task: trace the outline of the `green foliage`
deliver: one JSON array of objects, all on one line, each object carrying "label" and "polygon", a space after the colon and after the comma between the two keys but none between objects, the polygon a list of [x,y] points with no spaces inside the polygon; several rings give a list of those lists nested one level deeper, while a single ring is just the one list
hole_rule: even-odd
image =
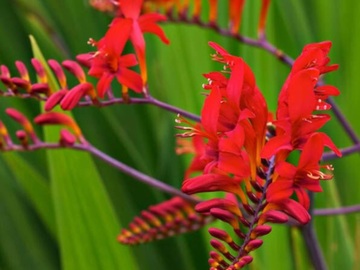
[{"label": "green foliage", "polygon": [[[167,196],[142,184],[84,153],[66,150],[42,151],[24,154],[6,153],[0,159],[0,269],[142,269],[207,269],[209,239],[206,233],[198,232],[137,247],[125,247],[116,243],[116,235],[134,216],[149,205],[162,201]],[[257,83],[264,93],[272,109],[276,109],[276,98],[289,69],[272,56],[259,49],[246,46],[210,31],[190,26],[168,24],[164,28],[172,44],[167,47],[152,37],[147,38],[150,91],[156,98],[199,115],[203,100],[201,84],[205,81],[200,75],[218,68],[210,61],[208,40],[219,42],[233,54],[239,54],[249,63],[257,78]],[[296,57],[306,43],[330,39],[334,43],[331,54],[332,62],[340,64],[340,69],[324,79],[337,86],[343,94],[335,99],[359,135],[360,127],[356,110],[360,101],[358,68],[360,37],[354,32],[359,26],[358,17],[360,4],[355,1],[320,0],[316,1],[274,1],[271,5],[267,27],[268,39],[291,57]],[[185,161],[174,154],[175,142],[174,115],[148,105],[119,105],[107,108],[77,108],[73,113],[88,140],[106,153],[146,173],[177,187],[181,186]],[[34,35],[45,58],[66,59],[92,49],[85,43],[89,37],[101,38],[111,18],[91,9],[85,0],[47,0],[25,1],[3,0],[0,12],[0,64],[6,64],[16,74],[13,62],[20,59],[29,64],[32,55],[28,34]],[[359,234],[359,214],[337,217],[314,217],[316,229],[329,269],[360,269],[359,261],[356,257],[360,245],[355,236]],[[277,225],[269,236],[264,237],[264,246],[255,253],[255,261],[247,269],[312,269],[306,248],[297,229]],[[335,162],[335,180],[331,183],[323,183],[324,193],[315,196],[315,206],[321,208],[360,203],[360,190],[358,166],[359,156],[355,155]],[[3,113],[6,107],[15,107],[30,116],[35,116],[41,111],[35,101],[0,98],[0,117],[14,131],[16,127]],[[259,1],[247,1],[242,32],[247,35],[254,35],[259,7]],[[335,119],[325,129],[339,146],[344,147],[351,143]],[[57,132],[52,128],[40,131],[46,139],[57,140]]]}]

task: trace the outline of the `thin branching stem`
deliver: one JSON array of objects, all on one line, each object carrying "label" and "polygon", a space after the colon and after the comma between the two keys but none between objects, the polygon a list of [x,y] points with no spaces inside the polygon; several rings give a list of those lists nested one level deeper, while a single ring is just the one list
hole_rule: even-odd
[{"label": "thin branching stem", "polygon": [[[141,98],[130,98],[129,101],[122,98],[113,97],[106,100],[99,100],[97,104],[95,104],[90,100],[80,101],[76,107],[85,107],[92,106],[105,107],[110,106],[116,104],[150,104],[173,113],[180,115],[191,120],[198,122],[200,121],[200,117],[197,115],[177,107],[161,101],[155,98],[149,94],[145,97]],[[8,92],[2,92],[0,96],[9,97],[30,98],[36,99],[40,101],[46,101],[47,97],[36,94],[23,93],[19,93],[15,94],[11,92],[7,91]]]},{"label": "thin branching stem", "polygon": [[310,222],[302,227],[301,226],[301,231],[311,260],[315,270],[326,270],[328,269],[320,246],[314,228],[312,221],[310,221]]},{"label": "thin branching stem", "polygon": [[[157,187],[166,193],[175,196],[179,196],[190,202],[196,203],[201,202],[201,200],[188,195],[183,193],[177,189],[169,185],[164,183],[160,180],[149,176],[145,174],[140,172],[133,168],[111,157],[100,150],[91,145],[74,144],[74,145],[65,147],[58,143],[50,143],[39,141],[38,143],[29,145],[25,149],[25,147],[21,145],[13,144],[0,150],[4,152],[15,151],[19,152],[30,151],[34,151],[42,149],[61,149],[68,148],[70,149],[86,151],[128,175],[134,177],[134,179],[149,185],[152,186]],[[312,214],[315,216],[342,215],[347,214],[356,213],[360,212],[360,204],[358,205],[354,205],[342,207],[334,208],[326,208],[314,209]]]}]

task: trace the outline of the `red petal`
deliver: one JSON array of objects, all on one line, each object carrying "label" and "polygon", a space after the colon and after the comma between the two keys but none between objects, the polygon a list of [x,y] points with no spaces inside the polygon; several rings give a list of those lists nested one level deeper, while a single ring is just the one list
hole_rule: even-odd
[{"label": "red petal", "polygon": [[142,80],[139,74],[132,70],[120,67],[119,69],[119,73],[116,76],[118,81],[122,84],[128,87],[138,93],[141,93],[142,91],[143,85]]},{"label": "red petal", "polygon": [[300,223],[304,225],[310,221],[311,217],[306,209],[299,203],[291,199],[289,199],[287,200],[282,202],[281,205],[283,209],[284,212],[295,219]]},{"label": "red petal", "polygon": [[281,201],[285,199],[287,199],[293,194],[294,190],[294,183],[293,179],[289,180],[278,180],[271,184],[268,189],[266,194],[266,198],[268,202],[272,202]]},{"label": "red petal", "polygon": [[211,174],[206,174],[194,178],[188,179],[183,183],[182,190],[184,193],[191,194],[204,192],[221,191],[236,193],[236,190],[239,189],[239,182],[225,175]]},{"label": "red petal", "polygon": [[301,154],[298,166],[299,171],[300,170],[308,168],[306,167],[310,167],[312,168],[315,164],[317,165],[321,158],[323,153],[324,143],[324,139],[322,133],[314,133],[308,140],[305,145]]},{"label": "red petal", "polygon": [[297,171],[297,167],[292,164],[291,164],[287,162],[278,162],[280,163],[276,164],[275,171],[282,177],[280,178],[290,179],[294,179],[295,175]]},{"label": "red petal", "polygon": [[236,61],[231,71],[231,75],[228,82],[226,90],[227,97],[229,101],[229,102],[233,103],[235,108],[239,108],[240,99],[242,91],[244,79],[244,64],[242,60],[240,61]]},{"label": "red petal", "polygon": [[323,99],[327,99],[329,95],[330,96],[337,96],[341,93],[340,92],[335,86],[329,85],[323,85],[315,88],[315,93]]},{"label": "red petal", "polygon": [[217,131],[217,125],[219,116],[219,112],[221,103],[221,94],[219,89],[215,87],[206,98],[204,104],[201,114],[201,122],[205,130],[211,134],[216,135]]},{"label": "red petal", "polygon": [[143,5],[143,0],[134,0],[130,1],[126,0],[127,1],[120,1],[120,6],[121,10],[124,14],[126,18],[129,18],[136,19],[139,17],[141,9],[142,3]]},{"label": "red petal", "polygon": [[137,60],[134,54],[127,54],[119,57],[118,64],[121,66],[126,67],[130,67],[134,66],[138,64]]},{"label": "red petal", "polygon": [[292,150],[293,148],[291,144],[290,145],[291,139],[292,138],[288,135],[284,135],[280,136],[277,136],[272,138],[267,142],[262,150],[261,155],[262,158],[264,158],[268,159],[274,155],[281,150]]},{"label": "red petal", "polygon": [[307,210],[309,209],[310,205],[310,200],[308,195],[304,188],[299,188],[295,190],[297,196],[299,200],[299,203]]},{"label": "red petal", "polygon": [[[116,18],[113,22],[108,30],[105,35],[104,40],[102,44],[107,48],[114,52],[116,55],[120,55],[122,52],[126,43],[130,37],[130,33],[132,29],[132,20],[120,18]],[[127,2],[129,1],[124,1]]]},{"label": "red petal", "polygon": [[112,74],[107,73],[103,73],[102,77],[100,79],[97,84],[97,88],[98,94],[100,98],[103,98],[106,92],[107,92],[114,77],[114,75]]},{"label": "red petal", "polygon": [[165,44],[169,44],[169,41],[166,36],[162,28],[156,24],[156,22],[163,21],[167,20],[166,16],[159,14],[153,13],[151,14],[145,14],[140,17],[138,21],[142,32],[145,33],[152,33],[158,36]]},{"label": "red petal", "polygon": [[290,79],[288,90],[288,99],[289,115],[293,123],[298,119],[306,118],[311,115],[314,109],[316,104],[316,100],[314,92],[314,89],[319,73],[316,69],[308,69],[299,72]]},{"label": "red petal", "polygon": [[227,55],[229,54],[224,48],[217,44],[218,43],[212,42],[211,41],[207,44],[210,44],[208,45],[214,49],[214,50],[221,55]]},{"label": "red petal", "polygon": [[324,141],[324,145],[326,146],[334,152],[335,152],[336,155],[340,157],[342,156],[342,154],[336,146],[332,141],[325,133],[321,133]]}]

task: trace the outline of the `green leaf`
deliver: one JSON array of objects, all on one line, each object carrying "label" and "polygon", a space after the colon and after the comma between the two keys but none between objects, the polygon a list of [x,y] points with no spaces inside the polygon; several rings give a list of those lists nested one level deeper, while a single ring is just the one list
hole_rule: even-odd
[{"label": "green leaf", "polygon": [[[49,150],[47,154],[55,212],[58,228],[58,235],[60,246],[62,266],[64,270],[99,269],[138,269],[137,265],[128,247],[121,246],[116,241],[116,236],[120,227],[109,197],[94,163],[89,153],[81,152],[77,152],[73,150],[63,150],[53,151]],[[52,127],[44,127],[44,134],[45,141],[54,141],[58,140],[59,134],[59,129]],[[46,66],[43,56],[35,40],[31,38],[34,55]],[[52,76],[49,83],[55,86],[56,82]],[[48,73],[50,68],[46,67]],[[72,113],[67,113],[70,117]]]},{"label": "green leaf", "polygon": [[50,232],[55,239],[56,237],[56,228],[54,212],[52,199],[51,197],[49,184],[44,177],[31,166],[20,156],[16,153],[10,153],[3,156],[4,161],[14,174],[15,178],[21,186],[25,192],[33,206]]},{"label": "green leaf", "polygon": [[[0,225],[0,237],[1,241],[0,248],[0,267],[6,269],[18,270],[27,269],[45,269],[54,270],[59,268],[57,247],[47,233],[42,224],[29,205],[29,198],[25,196],[22,189],[13,180],[12,170],[8,170],[5,162],[1,157],[0,162],[1,171],[0,169],[0,210],[1,214]],[[22,169],[20,165],[16,170]],[[32,179],[27,179],[32,183]],[[5,158],[8,158],[6,153]]]}]

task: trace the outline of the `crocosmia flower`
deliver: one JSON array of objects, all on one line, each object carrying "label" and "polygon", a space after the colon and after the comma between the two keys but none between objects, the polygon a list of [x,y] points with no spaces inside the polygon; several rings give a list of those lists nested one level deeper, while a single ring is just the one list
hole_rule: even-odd
[{"label": "crocosmia flower", "polygon": [[[320,180],[328,180],[332,178],[332,165],[319,165],[325,146],[339,155],[342,155],[328,136],[318,130],[331,118],[328,114],[321,112],[330,108],[326,101],[329,96],[340,94],[335,87],[327,85],[318,85],[320,75],[336,69],[337,65],[328,65],[329,61],[328,54],[331,42],[323,42],[307,45],[297,60],[279,95],[278,107],[275,120],[268,111],[266,102],[256,83],[254,75],[248,65],[239,57],[230,54],[216,43],[209,43],[216,52],[213,56],[214,60],[223,64],[226,71],[204,74],[208,81],[203,88],[208,91],[201,115],[201,122],[188,128],[181,127],[185,132],[180,137],[194,137],[205,142],[201,148],[194,148],[195,156],[190,168],[197,164],[201,164],[197,169],[203,168],[203,174],[185,179],[182,188],[183,192],[190,194],[218,191],[224,193],[224,198],[216,197],[199,203],[195,209],[199,212],[209,215],[231,225],[238,240],[224,231],[214,228],[208,230],[214,238],[210,242],[215,250],[211,253],[209,262],[212,269],[239,269],[251,262],[252,258],[249,253],[262,245],[261,236],[270,233],[271,227],[264,223],[283,223],[288,221],[289,217],[301,224],[306,224],[311,218],[308,211],[310,203],[308,192],[321,192]],[[297,164],[289,163],[288,156],[296,150],[301,155]],[[221,242],[226,242],[230,249]]]},{"label": "crocosmia flower", "polygon": [[99,78],[97,86],[98,93],[100,97],[103,97],[108,90],[113,79],[116,78],[120,84],[133,90],[136,92],[141,93],[142,89],[142,81],[140,75],[128,68],[136,65],[137,63],[135,55],[131,54],[122,55],[123,50],[132,30],[132,24],[131,20],[123,19],[115,19],[104,37],[100,41],[92,43],[98,48],[98,51],[93,54],[89,54],[90,66],[89,75]]}]

